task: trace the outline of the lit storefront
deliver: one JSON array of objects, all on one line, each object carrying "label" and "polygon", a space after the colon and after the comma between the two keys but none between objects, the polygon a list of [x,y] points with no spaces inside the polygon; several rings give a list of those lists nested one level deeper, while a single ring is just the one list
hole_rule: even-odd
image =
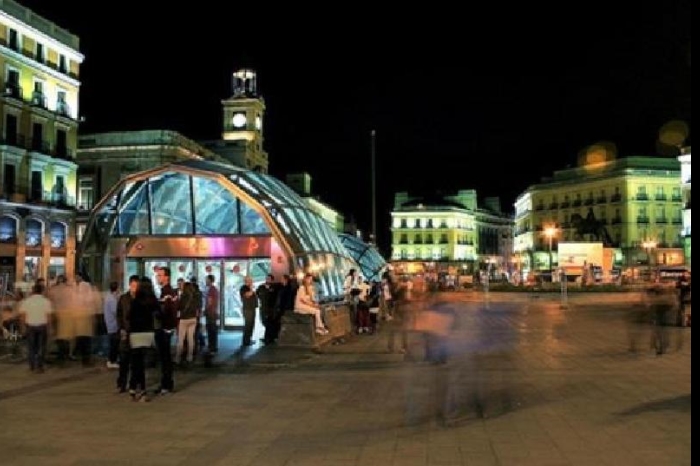
[{"label": "lit storefront", "polygon": [[282,274],[310,272],[315,275],[319,298],[323,301],[342,300],[344,275],[357,265],[336,234],[321,217],[314,213],[302,199],[282,182],[268,175],[215,162],[197,161],[184,161],[130,175],[122,180],[97,204],[90,217],[80,252],[81,267],[102,287],[113,280],[126,286],[128,277],[133,274],[155,277],[155,271],[162,266],[170,266],[173,285],[178,278],[189,279],[195,277],[204,290],[206,276],[212,274],[221,293],[222,326],[235,327],[243,324],[239,291],[246,275],[250,275],[257,287],[269,272],[279,278]]}]

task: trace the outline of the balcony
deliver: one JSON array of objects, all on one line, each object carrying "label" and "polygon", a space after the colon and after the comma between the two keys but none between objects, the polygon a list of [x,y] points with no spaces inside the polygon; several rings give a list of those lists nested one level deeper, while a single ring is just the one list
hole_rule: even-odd
[{"label": "balcony", "polygon": [[55,150],[54,150],[52,155],[57,158],[70,161],[75,161],[75,151],[64,146],[56,146]]},{"label": "balcony", "polygon": [[544,204],[540,204],[535,207],[535,211],[541,211],[545,209],[545,208]]},{"label": "balcony", "polygon": [[45,95],[41,92],[37,91],[32,92],[31,105],[45,109],[48,108],[47,105],[47,99]]},{"label": "balcony", "polygon": [[37,138],[33,138],[28,141],[30,142],[27,147],[29,150],[46,154],[51,154],[51,147],[49,142]]},{"label": "balcony", "polygon": [[622,217],[616,217],[611,220],[611,224],[614,225],[622,224]]},{"label": "balcony", "polygon": [[65,101],[61,100],[57,101],[56,109],[56,113],[61,116],[71,118],[70,107]]},{"label": "balcony", "polygon": [[9,133],[11,134],[7,134],[5,138],[0,137],[0,145],[6,145],[18,147],[26,147],[26,141],[25,136],[14,133],[15,134]]},{"label": "balcony", "polygon": [[644,194],[638,193],[635,198],[635,200],[640,201],[647,201],[649,200],[649,196],[646,194]]},{"label": "balcony", "polygon": [[676,195],[672,196],[672,202],[682,202],[682,197],[679,195]]},{"label": "balcony", "polygon": [[640,224],[649,224],[650,222],[650,221],[649,217],[645,216],[637,216],[637,223]]},{"label": "balcony", "polygon": [[562,209],[567,208],[569,208],[571,204],[570,203],[569,201],[563,201],[560,206]]},{"label": "balcony", "polygon": [[667,198],[666,194],[656,194],[655,196],[655,200],[658,201],[666,201],[667,199]]},{"label": "balcony", "polygon": [[573,207],[581,207],[582,205],[582,201],[581,199],[577,199],[573,201],[572,206]]},{"label": "balcony", "polygon": [[675,225],[681,225],[683,222],[682,218],[673,218],[672,220],[672,224]]},{"label": "balcony", "polygon": [[549,205],[549,209],[551,210],[555,210],[559,208],[559,204],[557,202],[553,202]]},{"label": "balcony", "polygon": [[593,198],[589,198],[585,200],[584,205],[586,206],[590,206],[594,205],[595,202]]},{"label": "balcony", "polygon": [[656,218],[655,221],[656,224],[666,224],[668,223],[668,219],[665,217],[659,217],[661,218]]},{"label": "balcony", "polygon": [[621,194],[615,194],[611,196],[611,202],[621,202],[622,198]]},{"label": "balcony", "polygon": [[607,203],[607,197],[605,196],[600,196],[596,199],[596,203],[599,204],[603,204]]},{"label": "balcony", "polygon": [[20,100],[23,100],[23,91],[21,87],[18,83],[10,82],[6,82],[4,86],[3,94],[5,97],[9,97]]}]

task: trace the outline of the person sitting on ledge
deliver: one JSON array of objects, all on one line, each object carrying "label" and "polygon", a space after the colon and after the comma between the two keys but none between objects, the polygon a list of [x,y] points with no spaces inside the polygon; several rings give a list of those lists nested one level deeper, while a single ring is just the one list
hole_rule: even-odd
[{"label": "person sitting on ledge", "polygon": [[316,333],[320,335],[325,335],[329,333],[323,322],[321,314],[321,309],[316,300],[315,288],[313,284],[313,276],[307,273],[304,277],[301,285],[297,291],[294,306],[294,312],[300,314],[310,314],[315,317]]}]

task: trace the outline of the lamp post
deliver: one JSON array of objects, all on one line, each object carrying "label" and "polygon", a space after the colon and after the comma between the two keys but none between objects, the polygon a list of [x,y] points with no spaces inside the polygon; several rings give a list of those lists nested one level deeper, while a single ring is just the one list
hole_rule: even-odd
[{"label": "lamp post", "polygon": [[[544,233],[548,239],[548,243],[549,259],[548,265],[550,276],[551,277],[553,272],[552,261],[552,242],[553,238],[556,234],[557,230],[554,226],[550,226],[545,228]],[[553,276],[552,279],[553,282]]]},{"label": "lamp post", "polygon": [[657,242],[652,240],[647,240],[642,243],[642,246],[645,250],[647,254],[648,262],[649,281],[652,281],[652,252],[657,246]]}]

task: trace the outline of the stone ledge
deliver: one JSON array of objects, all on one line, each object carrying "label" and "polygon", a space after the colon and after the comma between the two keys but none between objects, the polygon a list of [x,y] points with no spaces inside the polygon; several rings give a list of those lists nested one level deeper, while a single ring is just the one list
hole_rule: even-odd
[{"label": "stone ledge", "polygon": [[319,335],[315,333],[314,319],[312,315],[287,312],[282,316],[280,334],[277,342],[279,346],[298,347],[317,348],[326,344],[336,339],[349,335],[352,330],[350,319],[350,311],[348,306],[344,304],[340,304],[326,310],[324,315],[326,326],[329,330],[329,334],[325,335]]}]

